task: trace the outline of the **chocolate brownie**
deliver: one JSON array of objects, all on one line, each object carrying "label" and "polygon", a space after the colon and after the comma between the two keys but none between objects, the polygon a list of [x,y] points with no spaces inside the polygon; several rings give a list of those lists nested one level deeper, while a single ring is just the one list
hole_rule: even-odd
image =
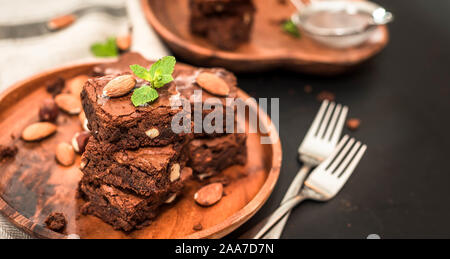
[{"label": "chocolate brownie", "polygon": [[187,152],[189,159],[188,164],[194,171],[197,176],[201,179],[215,175],[219,173],[223,170],[233,165],[244,165],[247,160],[247,153],[246,142],[247,138],[246,134],[239,134],[229,134],[221,137],[209,139],[195,139],[188,144],[187,148]]},{"label": "chocolate brownie", "polygon": [[[181,141],[191,137],[191,134],[175,134],[171,128],[171,122],[175,115],[181,111],[181,106],[172,109],[172,104],[182,104],[175,101],[182,98],[191,102],[191,110],[194,114],[194,91],[203,89],[196,83],[196,78],[200,72],[207,72],[215,74],[226,82],[230,88],[229,98],[237,98],[237,87],[236,79],[233,74],[223,69],[199,69],[191,67],[176,67],[173,77],[174,81],[165,87],[158,89],[160,97],[152,104],[142,107],[135,107],[131,101],[131,93],[123,97],[117,98],[111,98],[103,97],[103,87],[119,74],[110,74],[99,78],[88,80],[84,87],[82,94],[83,107],[88,121],[88,126],[95,138],[103,142],[114,143],[119,149],[132,149],[151,146],[162,146]],[[147,66],[151,63],[138,55],[131,53],[109,66],[101,66],[96,69],[97,73],[115,72],[130,73],[127,69],[119,71],[124,68],[123,63],[127,63],[126,67],[132,64]],[[202,91],[202,102],[214,97],[222,107],[226,110],[226,102],[224,98],[217,99],[215,95]],[[157,130],[157,137],[151,137],[147,134],[151,130]],[[212,110],[202,110],[203,118]]]},{"label": "chocolate brownie", "polygon": [[167,189],[158,195],[154,195],[150,197],[142,197],[132,194],[120,189],[104,184],[94,183],[83,179],[80,183],[79,188],[80,194],[87,202],[82,206],[81,211],[84,214],[90,214],[98,217],[104,221],[112,225],[115,229],[128,231],[148,225],[152,219],[156,217],[160,206],[169,201],[173,195],[177,195],[180,191],[182,187],[181,183],[174,183]]},{"label": "chocolate brownie", "polygon": [[180,174],[186,163],[186,158],[181,151],[183,144],[173,144],[162,147],[153,147],[143,148],[136,150],[117,150],[114,145],[102,143],[91,137],[82,158],[82,170],[85,179],[94,182],[104,183],[130,191],[142,196],[153,196],[165,191],[172,182],[180,181]]},{"label": "chocolate brownie", "polygon": [[201,16],[224,14],[231,15],[240,14],[248,12],[255,13],[255,7],[252,2],[252,0],[190,0],[190,8],[193,16],[198,16],[203,15]]},{"label": "chocolate brownie", "polygon": [[241,44],[249,41],[254,20],[254,14],[256,10],[251,0],[190,0],[191,17],[190,20],[190,29],[192,33],[207,38],[211,43],[219,48],[226,50],[233,50],[239,47]]},{"label": "chocolate brownie", "polygon": [[67,222],[65,215],[62,213],[54,212],[50,214],[45,221],[46,226],[51,230],[56,231],[54,232],[62,233],[65,229]]}]

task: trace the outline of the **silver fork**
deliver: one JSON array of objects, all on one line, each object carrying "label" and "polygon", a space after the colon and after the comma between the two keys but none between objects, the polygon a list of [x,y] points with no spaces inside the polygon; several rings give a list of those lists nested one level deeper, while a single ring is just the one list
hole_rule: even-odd
[{"label": "silver fork", "polygon": [[[312,124],[298,150],[300,159],[303,163],[303,166],[297,174],[287,191],[281,203],[282,204],[298,194],[307,175],[311,168],[318,165],[330,155],[336,146],[342,132],[348,111],[348,107],[324,100]],[[285,217],[264,236],[264,239],[279,239],[286,223],[289,217],[290,213],[288,212]]]},{"label": "silver fork", "polygon": [[247,232],[240,238],[250,238],[259,239],[275,224],[287,213],[293,208],[301,202],[308,199],[324,202],[334,198],[339,191],[340,191],[351,175],[361,159],[367,148],[367,146],[355,141],[355,139],[351,139],[346,135],[339,143],[336,148],[329,157],[314,170],[305,182],[305,186],[299,194],[281,205],[274,213]]}]

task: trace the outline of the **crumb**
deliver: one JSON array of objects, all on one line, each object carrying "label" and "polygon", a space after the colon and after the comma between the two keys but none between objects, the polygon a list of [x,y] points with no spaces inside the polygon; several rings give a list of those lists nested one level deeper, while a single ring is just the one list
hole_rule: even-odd
[{"label": "crumb", "polygon": [[67,222],[65,215],[62,213],[54,212],[50,214],[45,221],[47,228],[56,232],[61,233],[63,232],[66,226]]},{"label": "crumb", "polygon": [[46,82],[46,89],[48,93],[52,94],[53,97],[61,93],[65,86],[65,81],[63,78],[59,77],[55,78]]},{"label": "crumb", "polygon": [[352,119],[348,119],[346,123],[348,129],[352,131],[356,131],[360,126],[361,122],[361,120],[356,118],[350,118]]},{"label": "crumb", "polygon": [[304,88],[304,92],[310,94],[308,93],[312,93],[313,89],[311,85],[306,85]]},{"label": "crumb", "polygon": [[194,224],[193,229],[195,231],[199,231],[203,229],[202,225],[200,223],[195,225]]},{"label": "crumb", "polygon": [[12,132],[10,136],[13,141],[14,139],[15,141],[16,137]]},{"label": "crumb", "polygon": [[11,158],[15,157],[18,151],[18,148],[14,145],[10,146],[6,146],[0,145],[0,161],[1,161],[6,158]]},{"label": "crumb", "polygon": [[322,101],[326,100],[330,101],[334,101],[335,99],[335,94],[331,92],[327,91],[323,90],[325,91],[321,91],[317,96],[317,100]]}]

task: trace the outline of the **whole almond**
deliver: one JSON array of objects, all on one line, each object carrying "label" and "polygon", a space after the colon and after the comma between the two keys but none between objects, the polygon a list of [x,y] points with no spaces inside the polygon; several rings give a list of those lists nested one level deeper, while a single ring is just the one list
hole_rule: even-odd
[{"label": "whole almond", "polygon": [[116,39],[116,44],[119,49],[123,51],[125,51],[129,49],[131,45],[131,35],[125,35],[121,36],[118,36]]},{"label": "whole almond", "polygon": [[170,171],[170,181],[173,182],[178,180],[179,178],[180,180],[181,171],[180,164],[176,163],[172,165]]},{"label": "whole almond", "polygon": [[220,201],[223,195],[223,187],[222,183],[213,183],[203,187],[195,193],[194,198],[195,201],[200,205],[205,206],[209,206],[213,205],[219,201]]},{"label": "whole almond", "polygon": [[110,97],[119,97],[127,94],[135,87],[136,83],[136,81],[132,75],[125,75],[117,77],[116,78],[112,80],[104,87],[103,92],[104,95]]},{"label": "whole almond", "polygon": [[81,103],[80,98],[76,98],[75,96],[68,94],[60,94],[55,97],[55,101],[59,108],[68,113],[68,114],[75,115],[79,114],[82,110],[82,106]]},{"label": "whole almond", "polygon": [[174,194],[172,195],[164,202],[168,204],[171,203],[176,199],[177,195],[178,194]]},{"label": "whole almond", "polygon": [[55,124],[47,122],[38,122],[40,123],[36,123],[32,124],[26,128],[25,129],[22,133],[22,139],[26,141],[37,141],[45,138],[51,135],[56,132],[57,128]]},{"label": "whole almond", "polygon": [[76,19],[76,16],[71,14],[69,15],[65,15],[57,17],[54,18],[49,21],[47,25],[49,29],[54,30],[58,30],[66,27],[73,23]]},{"label": "whole almond", "polygon": [[82,91],[84,85],[87,81],[90,78],[86,75],[81,75],[76,77],[75,77],[67,81],[66,84],[67,88],[70,90],[71,94],[78,98],[80,98],[80,95]]},{"label": "whole almond", "polygon": [[223,79],[212,73],[207,72],[203,72],[198,75],[196,80],[197,84],[205,90],[212,94],[220,96],[227,96],[230,92],[230,88],[229,86]]},{"label": "whole almond", "polygon": [[74,163],[75,159],[75,153],[72,146],[67,143],[63,143],[65,142],[58,144],[56,148],[56,159],[61,165],[66,166],[70,166]]}]

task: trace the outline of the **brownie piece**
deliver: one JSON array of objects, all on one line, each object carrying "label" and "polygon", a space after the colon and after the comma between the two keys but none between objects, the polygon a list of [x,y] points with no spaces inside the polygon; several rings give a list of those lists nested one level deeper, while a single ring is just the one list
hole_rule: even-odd
[{"label": "brownie piece", "polygon": [[[185,66],[175,68],[173,82],[162,88],[158,89],[160,97],[155,102],[143,107],[134,107],[131,101],[131,93],[121,98],[111,98],[103,97],[103,87],[119,74],[109,74],[99,78],[88,80],[84,87],[82,94],[82,100],[84,111],[89,122],[88,126],[91,130],[95,138],[103,142],[115,144],[119,149],[135,149],[140,147],[157,146],[162,146],[182,141],[193,136],[189,134],[177,134],[172,131],[171,126],[172,120],[177,113],[181,111],[182,106],[172,109],[173,100],[180,98],[190,100],[193,112],[194,103],[192,98],[195,90],[202,90],[195,81],[198,74],[202,72],[213,73],[222,78],[230,87],[229,99],[237,97],[237,86],[236,79],[233,74],[223,69],[199,69]],[[127,63],[126,67],[132,64],[147,66],[151,63],[133,52],[118,61],[107,66],[101,66],[96,69],[96,73],[119,72],[128,73],[129,70],[119,71],[124,68],[123,64]],[[152,138],[145,133],[151,129],[157,130],[159,135]],[[212,97],[217,97],[203,90],[202,101]],[[226,109],[226,102],[224,98],[219,98],[217,105],[222,105]],[[202,110],[203,117],[212,111]]]},{"label": "brownie piece", "polygon": [[190,0],[190,3],[189,3],[191,11],[191,15],[196,16],[203,16],[223,14],[224,15],[232,15],[246,13],[250,12],[251,13],[255,13],[255,7],[252,2],[252,0]]},{"label": "brownie piece", "polygon": [[82,197],[87,201],[80,210],[84,214],[90,214],[98,217],[104,221],[112,225],[114,229],[128,231],[148,225],[152,219],[156,217],[159,209],[162,205],[172,197],[180,192],[182,183],[174,183],[166,190],[160,194],[145,198],[132,194],[120,189],[104,184],[100,184],[87,181],[84,178],[80,183],[79,190]]},{"label": "brownie piece", "polygon": [[0,162],[4,159],[8,158],[12,158],[15,157],[18,151],[18,148],[15,146],[8,146],[0,145]]},{"label": "brownie piece", "polygon": [[50,214],[45,221],[45,223],[48,229],[49,229],[56,232],[61,233],[64,231],[67,224],[67,221],[65,215],[62,213],[54,212]]},{"label": "brownie piece", "polygon": [[221,49],[228,50],[233,50],[239,47],[241,44],[249,41],[254,20],[254,14],[256,10],[251,0],[191,0],[190,3],[191,14],[190,23],[190,29],[192,33],[206,38],[211,43]]},{"label": "brownie piece", "polygon": [[197,176],[201,179],[218,174],[223,170],[233,165],[244,165],[247,160],[247,148],[246,146],[247,134],[229,134],[221,137],[210,139],[195,139],[190,142],[187,147],[187,152],[189,159],[188,164],[194,171]]},{"label": "brownie piece", "polygon": [[92,182],[104,183],[127,190],[142,196],[156,196],[165,191],[171,183],[180,181],[180,174],[186,163],[187,158],[182,151],[184,144],[172,144],[167,146],[142,148],[137,150],[117,150],[114,145],[102,143],[91,137],[82,158],[82,170],[84,178]]}]

